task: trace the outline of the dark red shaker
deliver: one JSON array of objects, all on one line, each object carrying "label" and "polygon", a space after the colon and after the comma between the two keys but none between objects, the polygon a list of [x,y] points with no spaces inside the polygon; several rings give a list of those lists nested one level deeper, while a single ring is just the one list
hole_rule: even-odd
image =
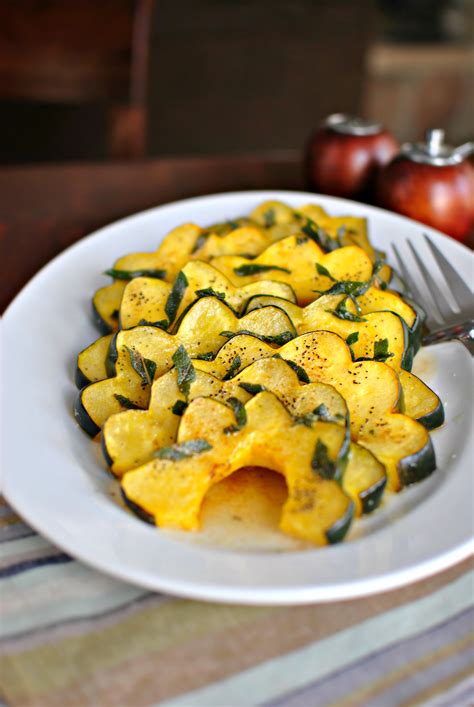
[{"label": "dark red shaker", "polygon": [[467,240],[474,227],[474,169],[468,158],[474,151],[474,141],[454,148],[444,143],[444,131],[439,129],[428,130],[424,142],[403,144],[399,154],[379,174],[377,189],[377,202],[380,206],[395,211],[433,227],[460,241]]},{"label": "dark red shaker", "polygon": [[345,114],[339,113],[328,117],[310,139],[307,147],[306,164],[307,181],[311,190],[326,194],[366,201],[373,201],[375,182],[379,169],[389,162],[399,149],[399,145],[393,135],[376,122]]}]

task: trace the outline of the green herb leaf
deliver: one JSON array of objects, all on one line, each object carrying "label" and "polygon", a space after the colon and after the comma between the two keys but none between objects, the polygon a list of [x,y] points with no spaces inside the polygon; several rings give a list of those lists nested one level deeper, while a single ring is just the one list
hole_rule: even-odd
[{"label": "green herb leaf", "polygon": [[343,239],[345,235],[349,232],[346,226],[345,225],[341,225],[337,230],[336,234],[336,238],[339,247],[343,247],[342,239]]},{"label": "green herb leaf", "polygon": [[196,355],[195,358],[199,360],[210,361],[212,361],[215,357],[215,356],[214,352],[210,351],[210,352],[201,353]]},{"label": "green herb leaf", "polygon": [[283,358],[280,354],[276,354],[271,357],[274,358],[278,358],[282,360],[297,374],[298,378],[301,382],[308,383],[310,382],[308,375],[304,369],[304,368],[295,363],[294,361]]},{"label": "green herb leaf", "polygon": [[311,464],[313,471],[326,479],[330,479],[334,478],[336,471],[336,464],[329,458],[328,449],[325,443],[318,439],[316,445]]},{"label": "green herb leaf", "polygon": [[155,375],[157,366],[155,362],[152,360],[145,358],[144,359],[145,366],[151,383],[152,382],[153,382]]},{"label": "green herb leaf", "polygon": [[266,272],[274,270],[284,272],[290,274],[291,272],[289,269],[282,267],[274,265],[268,265],[253,263],[249,263],[247,264],[243,264],[233,269],[234,273],[238,276],[249,276],[263,272]]},{"label": "green herb leaf", "polygon": [[127,409],[141,409],[139,406],[134,403],[128,398],[119,394],[114,394],[114,396],[120,404],[123,407]]},{"label": "green herb leaf", "polygon": [[189,395],[190,385],[196,378],[196,373],[191,360],[184,346],[181,344],[173,355],[172,359],[177,371],[177,381],[179,389],[185,396],[187,401]]},{"label": "green herb leaf", "polygon": [[132,367],[140,377],[142,382],[142,386],[151,385],[153,381],[156,370],[156,363],[149,359],[144,358],[138,350],[130,348],[126,346],[126,349],[129,355]]},{"label": "green herb leaf", "polygon": [[174,461],[178,461],[210,450],[213,447],[204,439],[194,439],[179,444],[175,444],[169,447],[162,448],[155,453],[156,458]]},{"label": "green herb leaf", "polygon": [[244,427],[247,422],[247,415],[244,404],[238,399],[234,397],[230,397],[227,402],[233,410],[236,422],[238,424],[229,426],[224,429],[224,434],[231,434],[238,431]]},{"label": "green herb leaf", "polygon": [[169,325],[168,319],[152,322],[145,319],[140,319],[138,323],[139,326],[151,326],[162,329],[163,330],[167,330]]},{"label": "green herb leaf", "polygon": [[171,409],[171,411],[174,415],[178,416],[182,416],[188,405],[189,404],[184,401],[180,400],[176,400],[176,401]]},{"label": "green herb leaf", "polygon": [[269,208],[268,210],[264,212],[262,218],[263,216],[264,227],[269,228],[275,225],[276,221],[276,217],[275,210],[274,208]]},{"label": "green herb leaf", "polygon": [[359,337],[359,332],[353,332],[346,338],[346,342],[348,346],[350,346],[358,341]]},{"label": "green herb leaf", "polygon": [[365,322],[366,320],[358,315],[354,314],[347,309],[346,302],[347,298],[343,298],[334,310],[325,310],[333,314],[340,319],[355,322]]},{"label": "green herb leaf", "polygon": [[312,424],[317,421],[320,420],[330,421],[332,419],[330,415],[329,411],[327,407],[323,402],[311,412],[299,417],[295,418],[295,424],[303,424],[308,427],[312,427]]},{"label": "green herb leaf", "polygon": [[240,387],[247,392],[252,395],[255,395],[261,392],[264,392],[266,389],[263,385],[245,382],[241,382],[240,384],[239,382],[239,388]]},{"label": "green herb leaf", "polygon": [[304,233],[320,247],[326,252],[332,251],[338,248],[339,246],[335,239],[331,238],[328,233],[321,228],[311,219],[307,218],[306,224],[301,229],[303,233]]},{"label": "green herb leaf", "polygon": [[394,353],[390,353],[388,349],[389,343],[387,338],[383,339],[375,340],[374,347],[374,357],[373,355],[374,360],[383,362],[390,358],[394,356]]},{"label": "green herb leaf", "polygon": [[316,269],[318,273],[319,274],[326,277],[335,282],[336,282],[335,278],[331,275],[327,268],[322,265],[320,262],[316,263]]},{"label": "green herb leaf", "polygon": [[165,312],[168,317],[170,325],[172,324],[175,318],[188,285],[188,281],[183,271],[180,271],[175,280],[171,291],[168,297],[165,307]]},{"label": "green herb leaf", "polygon": [[222,301],[225,300],[226,295],[222,292],[216,292],[216,291],[209,287],[209,288],[200,289],[195,291],[195,295],[196,294],[198,298],[210,296],[213,296]]},{"label": "green herb leaf", "polygon": [[365,282],[351,281],[338,281],[329,289],[323,292],[326,295],[344,294],[348,296],[355,297],[361,296],[368,290],[371,285],[370,281]]},{"label": "green herb leaf", "polygon": [[295,334],[290,331],[286,331],[274,336],[269,335],[267,336],[263,335],[259,335],[249,330],[240,330],[236,332],[225,331],[220,332],[220,336],[227,337],[229,339],[242,334],[253,336],[266,343],[275,344],[280,346],[295,338]]},{"label": "green herb leaf", "polygon": [[132,271],[112,268],[105,271],[104,274],[109,276],[117,280],[131,280],[137,277],[149,277],[159,279],[164,279],[166,275],[166,270],[158,269],[143,269]]},{"label": "green herb leaf", "polygon": [[308,242],[310,239],[306,236],[297,235],[296,238],[296,244],[297,246],[302,245]]},{"label": "green herb leaf", "polygon": [[239,369],[241,365],[241,359],[239,355],[236,355],[233,360],[229,368],[226,373],[222,379],[224,381],[230,380],[236,373]]},{"label": "green herb leaf", "polygon": [[320,419],[326,420],[330,420],[331,418],[329,411],[327,407],[324,403],[320,403],[313,411],[313,415],[314,415]]},{"label": "green herb leaf", "polygon": [[199,235],[195,242],[192,250],[192,254],[196,253],[196,252],[202,248],[206,241],[209,236],[210,236],[211,232],[208,230],[203,232],[203,233]]}]

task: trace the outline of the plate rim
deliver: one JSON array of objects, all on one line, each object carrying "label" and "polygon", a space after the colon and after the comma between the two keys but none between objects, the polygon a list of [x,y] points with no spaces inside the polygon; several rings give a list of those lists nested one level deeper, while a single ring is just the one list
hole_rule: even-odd
[{"label": "plate rim", "polygon": [[[53,543],[89,566],[124,581],[132,582],[146,588],[170,593],[174,595],[201,600],[244,604],[285,605],[346,600],[392,590],[409,583],[423,579],[466,559],[474,550],[474,541],[472,537],[464,543],[415,565],[369,578],[357,579],[338,585],[323,585],[322,591],[318,591],[318,584],[310,587],[277,589],[239,587],[235,588],[202,583],[190,586],[186,581],[182,587],[173,579],[169,584],[167,578],[149,582],[143,577],[138,581],[116,567],[104,567],[103,562],[97,562],[76,549],[71,553],[70,546],[50,534],[47,526],[22,508],[22,504],[11,490],[5,489],[5,498],[32,527]],[[86,247],[96,237],[136,219],[146,217],[156,212],[213,199],[224,201],[230,197],[237,198],[255,197],[263,200],[267,198],[290,200],[294,197],[324,202],[326,206],[347,207],[356,206],[358,210],[368,209],[367,218],[374,210],[392,218],[399,219],[405,224],[445,238],[444,234],[416,221],[377,207],[345,199],[301,191],[287,190],[245,190],[192,197],[152,207],[118,220],[99,229],[84,237],[61,252],[39,270],[20,291],[6,309],[3,316],[2,331],[14,317],[17,304],[28,290],[51,269],[60,266],[61,260],[68,258],[74,250]],[[451,245],[460,250],[460,254],[474,256],[467,247],[453,239]]]}]

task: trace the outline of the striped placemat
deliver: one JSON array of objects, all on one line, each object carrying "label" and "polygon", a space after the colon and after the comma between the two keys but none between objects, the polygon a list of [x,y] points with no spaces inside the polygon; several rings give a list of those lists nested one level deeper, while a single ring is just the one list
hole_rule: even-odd
[{"label": "striped placemat", "polygon": [[3,501],[0,506],[0,592],[2,615],[1,698],[6,705],[54,707],[91,705],[95,707],[152,705],[210,707],[265,705],[292,707],[356,705],[387,707],[398,705],[462,706],[473,704],[474,690],[473,675],[474,657],[473,562],[467,561],[434,577],[397,591],[349,602],[293,607],[247,607],[190,601],[152,593],[112,579],[73,560],[31,530]]}]

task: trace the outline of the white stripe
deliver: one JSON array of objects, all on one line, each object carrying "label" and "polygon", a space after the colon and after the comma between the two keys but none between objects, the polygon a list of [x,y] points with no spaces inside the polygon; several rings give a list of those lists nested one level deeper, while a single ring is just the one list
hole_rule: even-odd
[{"label": "white stripe", "polygon": [[48,551],[56,548],[48,541],[40,535],[35,535],[29,537],[13,540],[7,543],[0,544],[0,559],[5,559],[33,551],[44,549],[46,554]]},{"label": "white stripe", "polygon": [[206,687],[190,692],[176,698],[160,703],[160,707],[230,707],[236,705],[257,705],[275,699],[304,686],[393,643],[418,634],[448,619],[470,606],[473,600],[474,572],[463,576],[449,585],[426,597],[392,610],[298,650],[271,660]]},{"label": "white stripe", "polygon": [[[123,583],[96,572],[77,562],[72,562],[67,565],[57,565],[41,567],[9,578],[2,581],[2,635],[5,639],[16,634],[35,630],[53,624],[75,618],[81,618],[106,612],[146,594],[146,590]],[[25,601],[26,594],[29,599]]]}]

